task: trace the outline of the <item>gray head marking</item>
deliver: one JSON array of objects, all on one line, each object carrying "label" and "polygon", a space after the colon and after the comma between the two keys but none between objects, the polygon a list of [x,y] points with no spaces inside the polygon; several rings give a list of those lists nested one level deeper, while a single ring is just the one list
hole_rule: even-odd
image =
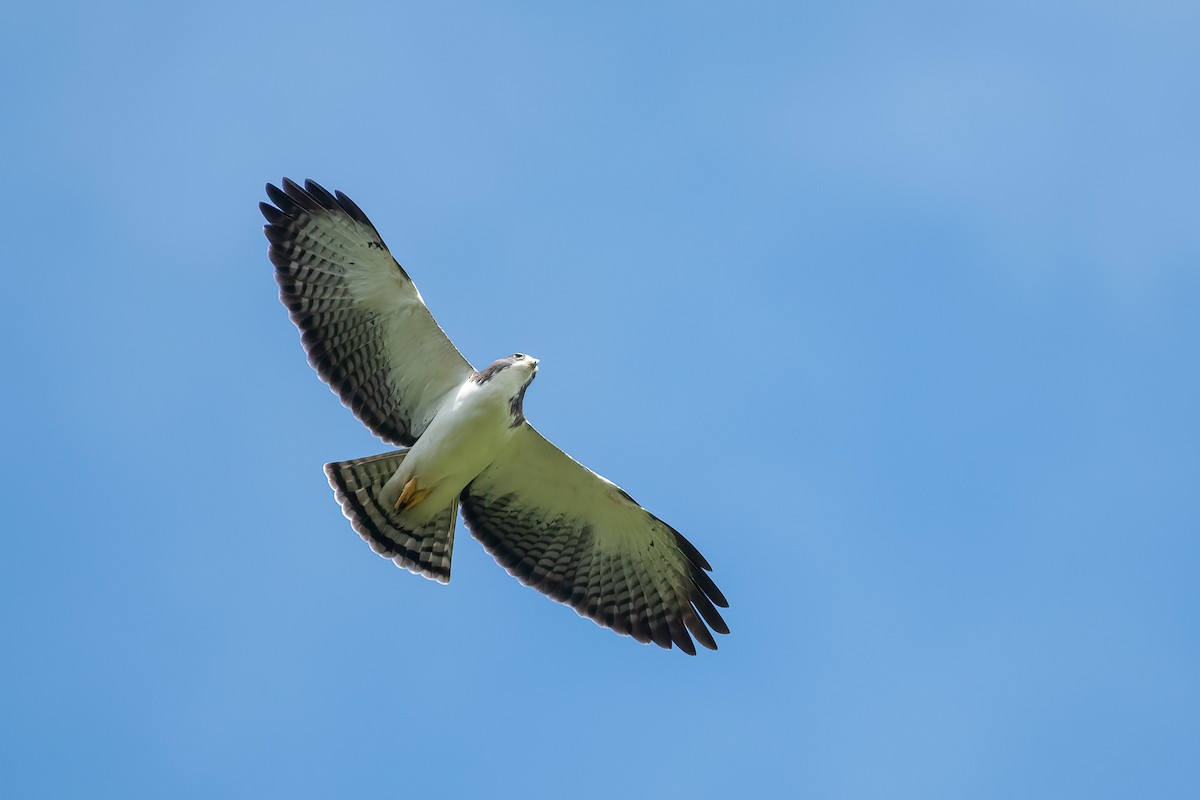
[{"label": "gray head marking", "polygon": [[496,360],[483,370],[475,373],[471,378],[477,383],[481,385],[486,383],[501,372],[518,363],[525,362],[532,362],[534,368],[532,373],[536,374],[536,368],[538,360],[521,353],[515,353],[510,356]]},{"label": "gray head marking", "polygon": [[510,408],[511,426],[516,427],[525,421],[523,410],[523,401],[526,390],[537,374],[538,359],[518,352],[510,356],[496,360],[486,368],[474,374],[471,379],[480,385],[485,384],[503,372],[517,365],[528,368],[527,376],[510,399]]}]

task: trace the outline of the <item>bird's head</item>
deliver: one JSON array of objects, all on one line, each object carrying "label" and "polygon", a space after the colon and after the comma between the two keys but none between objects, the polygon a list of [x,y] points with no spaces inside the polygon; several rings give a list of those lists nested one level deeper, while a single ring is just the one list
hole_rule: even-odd
[{"label": "bird's head", "polygon": [[477,372],[473,379],[482,386],[487,386],[503,393],[509,400],[513,426],[521,424],[525,419],[523,412],[523,400],[526,389],[536,376],[539,362],[538,358],[522,353],[515,353],[510,356],[496,360],[483,370]]},{"label": "bird's head", "polygon": [[512,366],[517,368],[519,372],[523,372],[527,374],[527,378],[526,382],[531,381],[538,371],[539,359],[529,355],[520,353],[516,353],[507,358],[512,361]]}]

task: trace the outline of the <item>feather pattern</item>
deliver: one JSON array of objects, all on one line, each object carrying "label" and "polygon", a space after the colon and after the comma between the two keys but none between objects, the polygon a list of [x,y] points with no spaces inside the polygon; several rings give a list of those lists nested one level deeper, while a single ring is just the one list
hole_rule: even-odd
[{"label": "feather pattern", "polygon": [[[477,373],[443,333],[412,282],[361,209],[341,192],[331,193],[313,181],[282,180],[282,187],[266,186],[270,202],[260,204],[281,299],[298,329],[311,366],[361,421],[381,439],[410,449],[326,465],[326,474],[347,519],[376,552],[409,570],[441,582],[449,581],[455,523],[459,507],[470,530],[501,565],[521,581],[617,633],[695,655],[695,643],[716,650],[714,634],[730,632],[717,608],[729,605],[709,575],[710,565],[689,541],[615,485],[567,456],[525,421],[522,398],[537,369],[537,359],[516,353]],[[398,502],[415,485],[423,506]]]},{"label": "feather pattern", "polygon": [[315,182],[306,180],[303,187],[285,178],[281,188],[268,184],[267,193],[274,206],[263,202],[259,207],[268,223],[264,228],[282,300],[299,331],[310,363],[320,376],[368,428],[387,443],[412,445],[430,422],[443,398],[473,373],[473,369],[438,326],[408,275],[392,256],[377,231],[360,208],[340,192],[332,194]]},{"label": "feather pattern", "polygon": [[502,566],[521,581],[607,628],[641,641],[696,654],[693,638],[709,650],[717,647],[711,631],[724,634],[730,631],[714,606],[726,607],[728,602],[707,574],[708,563],[683,536],[636,503],[626,492],[567,456],[525,422],[508,448],[461,492],[461,512],[469,529]]},{"label": "feather pattern", "polygon": [[398,451],[354,460],[326,464],[325,471],[337,499],[352,526],[376,553],[391,560],[398,566],[442,583],[448,583],[450,576],[454,529],[458,508],[457,501],[435,514],[431,519],[411,521],[381,497],[384,484],[399,467],[408,451]]}]

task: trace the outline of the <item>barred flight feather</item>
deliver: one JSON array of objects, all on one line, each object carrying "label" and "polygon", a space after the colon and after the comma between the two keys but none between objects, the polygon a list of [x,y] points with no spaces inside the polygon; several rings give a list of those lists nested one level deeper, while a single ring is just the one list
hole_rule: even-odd
[{"label": "barred flight feather", "polygon": [[[730,631],[715,607],[729,604],[707,574],[708,563],[687,539],[634,502],[626,493],[573,461],[525,423],[515,444],[460,493],[461,512],[469,530],[509,573],[521,581],[615,632],[667,648],[674,646],[694,656],[696,640],[707,649],[718,649],[712,632],[726,634]],[[577,513],[555,505],[564,496],[581,505]]]},{"label": "barred flight feather", "polygon": [[270,260],[275,265],[281,300],[298,329],[311,366],[339,397],[378,437],[391,444],[413,445],[435,412],[436,402],[474,372],[441,331],[403,268],[395,261],[373,224],[355,203],[341,193],[332,194],[311,180],[302,187],[285,177],[282,189],[268,183],[267,195],[274,204],[261,203]]},{"label": "barred flight feather", "polygon": [[400,466],[407,452],[401,451],[359,459],[326,464],[325,471],[337,499],[352,526],[375,552],[408,570],[446,584],[450,577],[454,527],[458,511],[458,502],[454,503],[430,520],[414,527],[404,522],[401,514],[379,497],[384,484]]}]

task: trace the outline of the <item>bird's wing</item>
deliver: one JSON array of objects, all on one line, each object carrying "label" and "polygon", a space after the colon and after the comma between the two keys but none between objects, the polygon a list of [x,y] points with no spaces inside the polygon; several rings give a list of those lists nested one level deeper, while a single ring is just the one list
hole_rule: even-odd
[{"label": "bird's wing", "polygon": [[370,221],[356,204],[340,192],[332,194],[311,180],[302,187],[285,177],[282,189],[268,183],[266,191],[273,204],[259,203],[267,224],[264,228],[282,299],[300,333],[310,364],[341,399],[373,433],[391,444],[412,445],[425,429],[445,395],[462,384],[474,370],[439,327],[409,276],[393,257]]},{"label": "bird's wing", "polygon": [[513,576],[607,628],[668,649],[674,644],[691,655],[696,652],[688,632],[707,648],[717,649],[711,630],[728,634],[728,628],[714,606],[727,607],[727,601],[706,572],[712,568],[688,540],[637,503],[619,487],[580,465],[524,422],[503,454],[464,489],[460,497],[462,516],[473,534]]}]

